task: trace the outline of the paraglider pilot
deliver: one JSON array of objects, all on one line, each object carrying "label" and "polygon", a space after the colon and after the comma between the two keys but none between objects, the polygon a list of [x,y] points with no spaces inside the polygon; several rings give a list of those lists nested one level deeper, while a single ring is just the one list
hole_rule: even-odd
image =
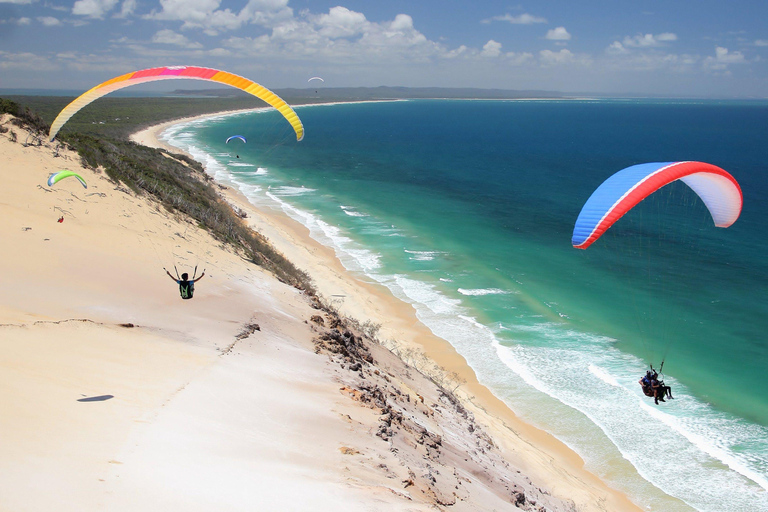
[{"label": "paraglider pilot", "polygon": [[656,406],[660,401],[665,402],[665,397],[668,398],[673,399],[670,386],[666,386],[663,381],[658,380],[658,373],[654,370],[646,371],[646,375],[638,381],[642,388],[645,395],[650,397],[654,397]]},{"label": "paraglider pilot", "polygon": [[[179,286],[180,295],[182,299],[192,299],[194,292],[194,284],[205,276],[205,272],[204,270],[200,277],[195,278],[197,267],[196,268],[192,280],[188,279],[188,273],[182,273],[180,278],[172,276],[168,270],[164,268],[168,276],[175,281],[176,281]],[[178,277],[178,270],[177,275]]]}]

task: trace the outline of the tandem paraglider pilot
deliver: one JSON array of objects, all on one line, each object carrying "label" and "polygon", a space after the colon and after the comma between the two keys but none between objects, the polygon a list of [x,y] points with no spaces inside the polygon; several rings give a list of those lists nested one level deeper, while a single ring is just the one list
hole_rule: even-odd
[{"label": "tandem paraglider pilot", "polygon": [[645,376],[641,378],[638,382],[641,386],[645,395],[649,397],[654,397],[656,406],[660,401],[665,402],[665,398],[673,399],[671,391],[671,387],[664,384],[664,381],[659,379],[659,374],[654,370],[652,369],[647,371]]},{"label": "tandem paraglider pilot", "polygon": [[199,277],[195,278],[195,276],[190,280],[187,273],[182,273],[180,278],[178,277],[174,277],[168,270],[164,268],[168,276],[175,281],[176,281],[179,286],[180,295],[182,299],[192,299],[194,292],[194,284],[205,276],[205,270]]}]

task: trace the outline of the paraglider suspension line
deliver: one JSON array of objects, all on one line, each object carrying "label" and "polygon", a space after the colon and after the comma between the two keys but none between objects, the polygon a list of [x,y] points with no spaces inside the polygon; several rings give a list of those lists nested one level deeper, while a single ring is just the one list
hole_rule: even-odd
[{"label": "paraglider suspension line", "polygon": [[654,370],[653,365],[649,365],[652,372],[656,372],[658,374],[660,383],[663,383],[664,374],[663,373],[664,360],[662,359],[660,366],[658,370],[659,371]]}]

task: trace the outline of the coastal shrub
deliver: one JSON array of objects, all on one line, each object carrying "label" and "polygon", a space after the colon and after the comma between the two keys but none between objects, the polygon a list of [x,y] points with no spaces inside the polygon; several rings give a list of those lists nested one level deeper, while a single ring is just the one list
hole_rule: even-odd
[{"label": "coastal shrub", "polygon": [[298,269],[280,253],[260,234],[249,228],[227,202],[223,200],[212,185],[212,180],[198,162],[185,156],[143,146],[129,141],[103,138],[77,133],[61,134],[63,141],[75,149],[86,167],[95,169],[102,168],[111,179],[125,185],[137,194],[146,194],[157,200],[167,211],[184,215],[196,220],[199,227],[210,232],[213,237],[222,242],[243,251],[245,258],[271,271],[280,280],[314,294],[310,278],[306,273]]},{"label": "coastal shrub", "polygon": [[11,123],[23,128],[26,128],[33,132],[40,133],[47,133],[49,129],[49,125],[38,115],[27,107],[23,108],[16,102],[6,99],[0,98],[0,114],[7,113],[15,117],[11,121]]},{"label": "coastal shrub", "polygon": [[[344,319],[351,325],[356,329],[361,332],[370,339],[375,342],[380,343],[377,339],[377,335],[380,330],[382,325],[379,323],[372,322],[371,320],[367,320],[363,322],[351,317],[345,317]],[[336,311],[338,315],[338,311],[336,310]]]},{"label": "coastal shrub", "polygon": [[360,327],[363,333],[371,339],[375,339],[378,333],[381,328],[381,323],[375,323],[369,320],[367,320],[361,324]]},{"label": "coastal shrub", "polygon": [[20,107],[16,102],[6,99],[0,98],[0,113],[7,113],[17,117],[19,116]]}]

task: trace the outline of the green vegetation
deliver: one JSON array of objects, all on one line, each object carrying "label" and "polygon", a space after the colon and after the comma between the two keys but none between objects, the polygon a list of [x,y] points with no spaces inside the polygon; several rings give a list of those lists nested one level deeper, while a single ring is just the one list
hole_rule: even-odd
[{"label": "green vegetation", "polygon": [[42,118],[28,107],[23,108],[17,103],[13,101],[1,98],[0,99],[0,114],[8,113],[15,117],[13,124],[20,126],[26,126],[37,132],[47,131],[49,125]]},{"label": "green vegetation", "polygon": [[[181,214],[195,219],[201,228],[208,230],[215,238],[233,247],[249,260],[269,270],[281,280],[310,293],[314,292],[309,276],[297,268],[281,254],[275,250],[263,236],[247,227],[242,219],[219,195],[212,180],[199,163],[185,156],[143,146],[129,141],[71,132],[59,136],[60,141],[78,153],[84,165],[94,169],[102,168],[110,178],[125,185],[138,194],[146,194],[160,203],[170,212]],[[0,113],[9,113],[19,117],[14,120],[16,124],[40,133],[47,133],[48,127],[42,118],[27,108],[22,108],[14,102],[0,98]]]},{"label": "green vegetation", "polygon": [[[224,111],[264,107],[266,103],[250,96],[231,98],[174,98],[154,97],[140,98],[108,97],[97,100],[74,115],[61,130],[61,134],[76,133],[88,134],[100,137],[109,137],[117,139],[126,139],[133,133],[150,126],[164,122],[191,116]],[[25,96],[11,96],[7,98],[39,114],[40,118],[50,125],[59,112],[74,99],[67,97]]]}]

